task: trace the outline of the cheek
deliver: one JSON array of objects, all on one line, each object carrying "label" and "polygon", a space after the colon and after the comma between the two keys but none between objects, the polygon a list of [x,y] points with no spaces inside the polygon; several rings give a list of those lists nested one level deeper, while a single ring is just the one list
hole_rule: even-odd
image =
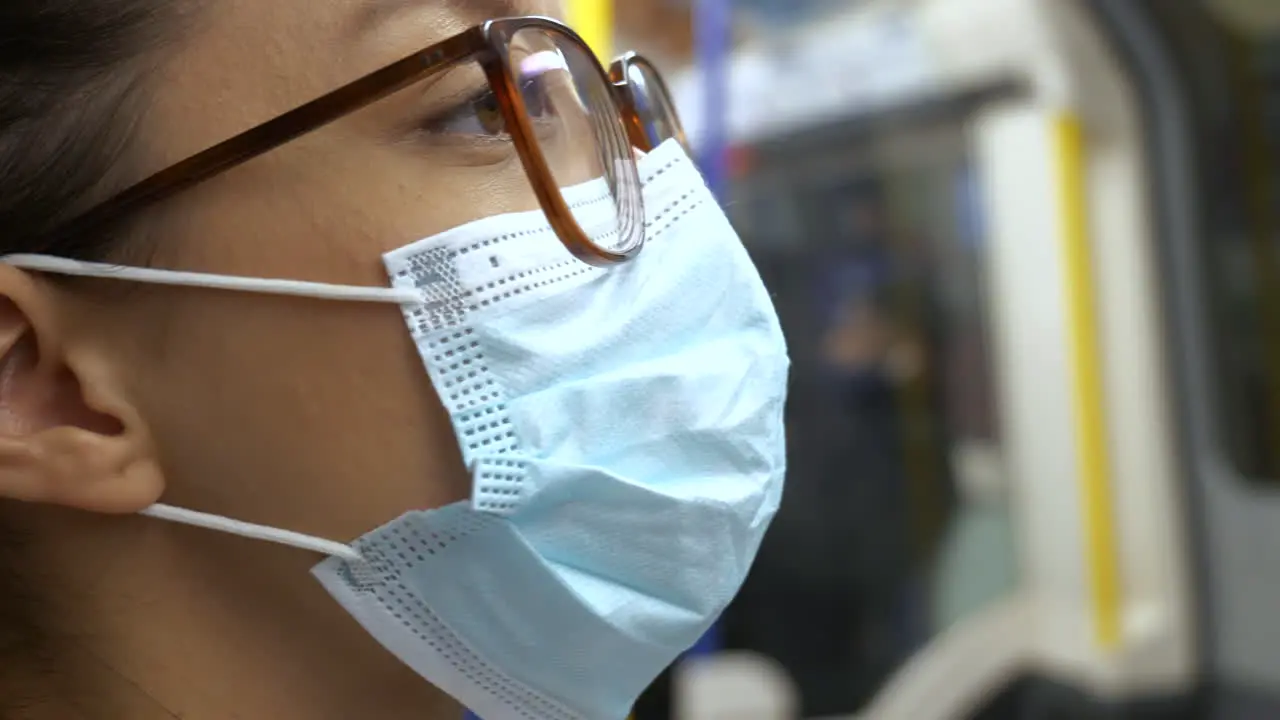
[{"label": "cheek", "polygon": [[258,277],[277,277],[355,285],[386,285],[382,255],[414,242],[491,215],[539,209],[539,205],[523,167],[517,159],[486,167],[467,167],[440,161],[444,151],[428,152],[409,143],[381,144],[355,138],[317,137],[255,161],[211,181],[168,206],[158,225],[158,236],[175,239],[165,242],[158,264],[179,269]]},{"label": "cheek", "polygon": [[[167,331],[158,351],[132,367],[170,477],[166,503],[339,540],[354,538],[411,509],[437,507],[467,498],[471,488],[455,439],[398,307],[166,288],[147,293],[147,301],[162,308]],[[331,138],[258,159],[176,200],[157,223],[157,235],[168,239],[154,264],[169,268],[238,276],[282,278],[353,285],[386,286],[383,253],[480,217],[537,207],[519,162],[499,173],[472,168],[444,171],[401,147],[336,142]]]},{"label": "cheek", "polygon": [[470,488],[451,427],[419,359],[397,308],[186,291],[173,308],[174,317],[192,319],[171,334],[165,360],[138,373],[153,380],[142,386],[171,478],[169,503],[342,540],[353,538],[381,525],[409,509],[437,507],[467,498]]}]

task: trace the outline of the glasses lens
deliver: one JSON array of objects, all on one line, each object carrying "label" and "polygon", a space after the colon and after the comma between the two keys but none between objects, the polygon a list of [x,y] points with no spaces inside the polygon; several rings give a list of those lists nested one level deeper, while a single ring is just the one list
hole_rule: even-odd
[{"label": "glasses lens", "polygon": [[565,202],[580,228],[597,248],[610,253],[625,254],[634,251],[643,241],[643,209],[634,157],[612,95],[611,86],[592,57],[579,43],[556,31],[540,28],[526,28],[517,32],[511,39],[511,66],[522,95],[533,132],[531,140],[538,145]]},{"label": "glasses lens", "polygon": [[633,94],[637,114],[652,147],[656,147],[673,138],[685,143],[684,132],[673,100],[670,96],[662,79],[652,65],[642,60],[636,60],[628,65],[627,80]]}]

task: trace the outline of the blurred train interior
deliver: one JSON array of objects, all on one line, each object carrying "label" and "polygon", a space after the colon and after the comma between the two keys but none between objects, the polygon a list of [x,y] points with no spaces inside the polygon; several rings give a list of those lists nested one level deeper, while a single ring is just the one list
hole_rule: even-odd
[{"label": "blurred train interior", "polygon": [[699,159],[773,292],[792,351],[788,485],[783,505],[747,584],[714,633],[656,683],[636,710],[636,720],[1057,720],[1101,718],[1280,719],[1280,150],[1280,0],[578,0],[574,11],[603,49],[638,49],[666,72]]}]

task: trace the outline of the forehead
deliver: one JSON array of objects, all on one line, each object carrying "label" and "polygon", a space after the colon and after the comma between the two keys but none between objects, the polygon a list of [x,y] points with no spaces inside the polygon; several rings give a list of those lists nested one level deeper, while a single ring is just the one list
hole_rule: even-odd
[{"label": "forehead", "polygon": [[561,0],[269,0],[211,0],[203,4],[198,17],[159,77],[147,125],[167,137],[154,151],[156,164],[173,163],[218,141],[252,127],[372,71],[492,17],[515,15],[562,15]]}]

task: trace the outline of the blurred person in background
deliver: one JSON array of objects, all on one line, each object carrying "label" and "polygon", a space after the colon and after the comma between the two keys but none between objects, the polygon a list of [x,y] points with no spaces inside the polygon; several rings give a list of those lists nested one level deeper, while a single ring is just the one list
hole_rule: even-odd
[{"label": "blurred person in background", "polygon": [[921,483],[920,466],[936,448],[919,438],[921,423],[933,423],[937,402],[912,396],[932,384],[941,364],[931,361],[932,328],[909,308],[903,297],[918,290],[929,268],[924,240],[896,225],[885,177],[864,174],[797,187],[796,245],[758,236],[765,222],[751,229],[766,279],[777,298],[795,363],[787,415],[789,468],[786,498],[740,598],[726,617],[725,635],[728,646],[764,654],[780,662],[796,682],[805,717],[847,714],[865,706],[928,636],[927,588],[941,533],[921,506],[931,501],[947,512],[946,477],[931,468]]},{"label": "blurred person in background", "polygon": [[785,465],[782,418],[789,362],[776,315],[755,268],[678,142],[667,142],[635,160],[614,85],[575,34],[550,19],[496,15],[557,14],[557,3],[303,0],[7,0],[0,9],[0,568],[0,719],[456,719],[466,705],[487,719],[622,719],[644,687],[712,624],[739,587],[778,504]]},{"label": "blurred person in background", "polygon": [[908,337],[896,329],[882,284],[886,266],[875,241],[854,252],[844,248],[813,259],[809,287],[823,289],[813,301],[782,307],[784,323],[795,334],[821,316],[826,321],[808,329],[815,337],[792,341],[792,347],[811,353],[797,356],[788,412],[789,474],[786,499],[728,624],[729,643],[763,653],[781,662],[798,683],[806,715],[817,716],[846,712],[865,703],[894,669],[902,653],[898,622],[913,567],[909,542],[910,508],[905,475],[899,398],[900,386],[919,371],[920,356]]}]

